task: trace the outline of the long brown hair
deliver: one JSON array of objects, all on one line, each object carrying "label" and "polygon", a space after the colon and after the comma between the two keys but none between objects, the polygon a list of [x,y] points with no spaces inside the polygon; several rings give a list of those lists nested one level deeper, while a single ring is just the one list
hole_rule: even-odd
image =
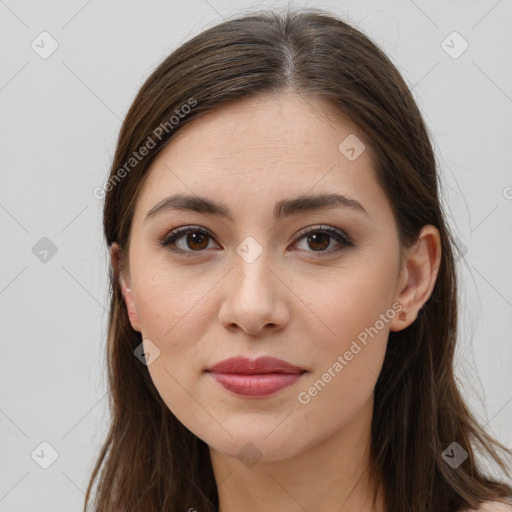
[{"label": "long brown hair", "polygon": [[[146,80],[131,106],[122,125],[108,181],[104,188],[104,233],[107,244],[119,243],[122,256],[121,267],[127,263],[127,251],[134,206],[155,155],[190,121],[230,102],[257,95],[292,91],[306,98],[320,98],[329,103],[333,112],[349,119],[361,130],[376,158],[376,175],[393,208],[402,249],[412,246],[424,224],[432,224],[439,230],[442,246],[442,259],[435,288],[413,324],[401,331],[390,333],[386,356],[376,385],[372,423],[370,477],[382,483],[387,512],[450,512],[491,500],[505,500],[512,496],[512,487],[486,474],[475,453],[483,448],[509,478],[510,474],[497,449],[512,452],[488,434],[470,411],[457,386],[453,369],[457,332],[457,282],[454,241],[445,221],[436,162],[429,134],[413,96],[393,63],[368,37],[327,10],[287,8],[283,11],[257,11],[228,20],[200,33],[170,54]],[[111,420],[108,433],[91,476],[84,505],[85,512],[90,504],[95,480],[98,484],[92,510],[104,512],[151,512],[196,510],[208,512],[218,511],[218,495],[207,445],[179,422],[158,394],[146,367],[133,353],[143,338],[130,325],[116,269],[111,268],[107,358]],[[455,468],[448,464],[442,453],[455,442],[467,452],[467,459]]]}]

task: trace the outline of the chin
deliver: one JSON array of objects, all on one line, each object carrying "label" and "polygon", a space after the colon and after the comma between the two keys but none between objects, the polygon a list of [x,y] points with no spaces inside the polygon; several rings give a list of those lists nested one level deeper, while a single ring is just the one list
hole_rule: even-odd
[{"label": "chin", "polygon": [[289,459],[301,451],[301,447],[297,444],[296,437],[287,435],[285,439],[273,434],[269,436],[267,431],[258,436],[249,436],[246,432],[238,436],[234,435],[233,438],[225,439],[219,442],[209,442],[205,441],[210,447],[224,455],[239,459],[241,462],[250,467],[261,461],[276,461]]}]

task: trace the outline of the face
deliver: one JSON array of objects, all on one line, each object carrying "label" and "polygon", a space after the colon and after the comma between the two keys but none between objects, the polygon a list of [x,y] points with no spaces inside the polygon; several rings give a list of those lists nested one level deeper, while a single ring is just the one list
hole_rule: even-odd
[{"label": "face", "polygon": [[[253,442],[265,460],[284,459],[314,446],[348,425],[373,398],[373,390],[382,365],[390,330],[398,330],[397,298],[403,283],[399,271],[399,241],[391,207],[377,181],[369,146],[364,149],[362,135],[352,124],[334,118],[328,106],[313,99],[284,94],[278,97],[261,97],[232,104],[187,125],[156,158],[137,201],[132,226],[123,291],[132,327],[140,332],[150,358],[148,368],[154,384],[171,411],[191,431],[220,453],[235,456],[246,443]],[[278,358],[302,369],[300,373],[232,377],[205,371],[221,361],[238,355],[253,360],[263,355]],[[163,200],[177,193],[197,199],[195,203],[161,206]],[[311,202],[308,197],[341,194],[352,201]],[[224,216],[197,201],[199,197],[220,205]],[[277,211],[280,201],[288,201]]]}]

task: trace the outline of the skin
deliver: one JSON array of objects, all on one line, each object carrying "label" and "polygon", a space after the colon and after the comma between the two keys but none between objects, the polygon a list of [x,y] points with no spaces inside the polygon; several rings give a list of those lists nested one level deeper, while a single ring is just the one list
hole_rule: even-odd
[{"label": "skin", "polygon": [[[417,243],[407,254],[407,263],[400,270],[398,233],[389,201],[375,179],[373,158],[369,146],[352,162],[337,147],[351,133],[364,140],[357,127],[334,116],[325,103],[290,93],[241,100],[189,123],[156,158],[137,201],[131,231],[128,264],[119,276],[132,328],[159,348],[160,354],[148,367],[152,379],[167,406],[187,428],[208,444],[218,488],[221,512],[247,511],[370,511],[370,487],[366,475],[375,384],[384,359],[389,332],[408,327],[433,291],[441,256],[440,235],[434,226],[424,226]],[[248,399],[230,393],[203,371],[208,367],[232,355],[279,357],[307,370],[300,381],[268,398]],[[361,202],[369,217],[348,208],[333,207],[299,214],[277,221],[272,217],[274,205],[279,200],[336,191]],[[306,405],[298,400],[299,393],[308,390],[350,347],[361,333],[399,302],[407,314],[406,322],[393,315],[368,342]],[[197,194],[223,203],[233,211],[233,222],[210,214],[168,209],[145,222],[146,213],[165,197],[179,192]],[[186,234],[174,245],[193,256],[181,256],[157,244],[174,228],[196,224],[212,234],[201,244],[187,243]],[[323,247],[296,234],[306,226],[331,226],[344,232],[355,245],[333,253],[341,244],[329,236]],[[263,253],[249,264],[235,250],[249,235],[256,240]],[[249,441],[256,464],[245,464],[237,453]],[[110,251],[114,268],[118,269],[120,253],[116,243]],[[376,510],[384,510],[380,494]]]}]

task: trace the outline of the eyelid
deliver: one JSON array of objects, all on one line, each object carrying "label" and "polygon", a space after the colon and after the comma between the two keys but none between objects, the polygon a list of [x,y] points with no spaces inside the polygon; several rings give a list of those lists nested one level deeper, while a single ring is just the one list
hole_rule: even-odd
[{"label": "eyelid", "polygon": [[[173,229],[165,235],[163,239],[157,243],[165,248],[166,248],[177,241],[179,239],[190,232],[199,233],[209,237],[214,240],[216,239],[209,230],[198,225],[184,225]],[[189,254],[197,253],[199,254],[206,251],[186,251],[179,249],[173,249],[172,248],[173,252],[182,254],[185,253],[191,253]]]},{"label": "eyelid", "polygon": [[295,242],[311,232],[326,232],[334,235],[335,234],[339,236],[345,240],[347,244],[351,242],[349,237],[342,230],[329,225],[324,225],[314,224],[301,229],[297,234],[294,240]]},{"label": "eyelid", "polygon": [[[328,225],[314,224],[301,229],[294,238],[292,242],[294,244],[310,233],[326,233],[330,236],[336,239],[337,243],[341,243],[342,247],[337,249],[331,249],[327,251],[306,251],[321,256],[340,252],[347,248],[356,246],[345,232],[338,228]],[[166,248],[174,243],[183,236],[191,232],[196,233],[200,233],[210,238],[216,242],[216,238],[209,230],[198,225],[185,225],[172,229],[158,244]],[[195,254],[200,255],[207,250],[192,251],[179,249],[171,249],[174,253],[183,254],[187,256],[191,256]]]}]

